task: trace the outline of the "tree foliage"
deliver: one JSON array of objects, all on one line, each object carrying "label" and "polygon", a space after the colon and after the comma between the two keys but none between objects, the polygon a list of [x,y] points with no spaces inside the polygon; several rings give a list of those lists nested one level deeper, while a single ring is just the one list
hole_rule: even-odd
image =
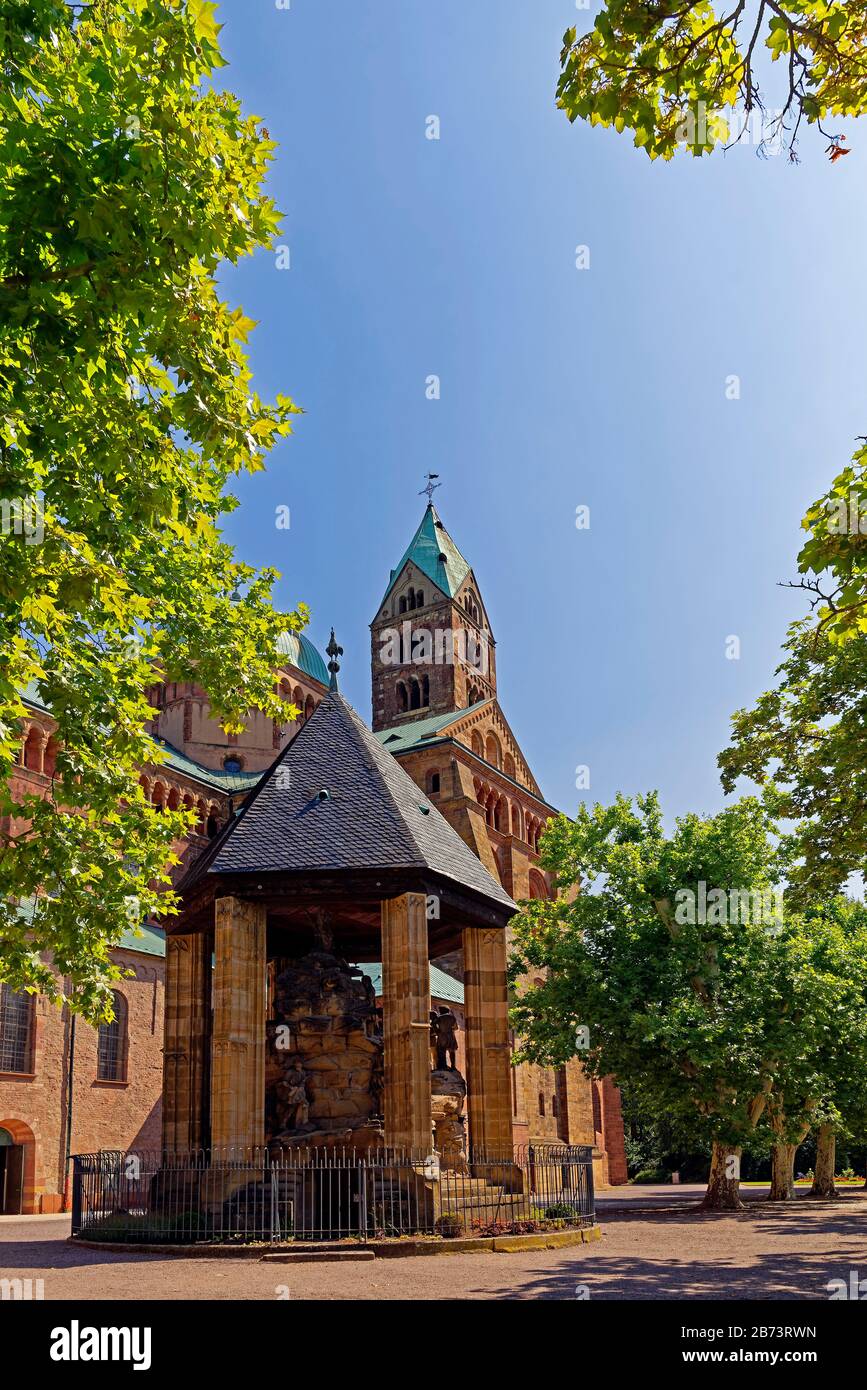
[{"label": "tree foliage", "polygon": [[[226,489],[235,475],[258,470],[297,408],[287,396],[267,404],[253,391],[245,346],[253,323],[219,298],[217,268],[271,244],[280,219],[262,186],[274,148],[257,117],[244,115],[237,97],[212,88],[209,77],[222,62],[213,5],[200,0],[103,0],[70,9],[58,0],[0,4],[0,500],[6,507],[0,543],[0,827],[0,976],[17,988],[59,989],[43,953],[50,951],[72,1003],[93,1019],[103,1014],[114,969],[107,953],[132,918],[172,904],[158,895],[171,845],[187,818],[148,806],[138,786],[138,767],[158,755],[143,729],[150,712],[143,696],[157,662],[168,680],[195,680],[208,690],[227,728],[238,729],[251,706],[277,715],[273,673],[278,632],[303,625],[305,610],[280,618],[270,604],[274,573],[238,564],[220,532],[220,516],[237,504]],[[21,692],[30,685],[52,712],[61,749],[49,799],[12,799],[9,777],[20,746]],[[39,508],[41,538],[17,533],[8,518],[26,501]],[[24,930],[19,905],[35,898],[35,912]]]},{"label": "tree foliage", "polygon": [[[512,969],[518,991],[513,1016],[526,1059],[558,1066],[576,1054],[576,1029],[590,1028],[590,1048],[579,1055],[592,1076],[614,1075],[642,1105],[667,1115],[680,1131],[723,1151],[737,1151],[770,1117],[769,1102],[789,1103],[789,1119],[831,1100],[836,1088],[831,1058],[849,1046],[856,1073],[867,1061],[864,1002],[867,997],[867,935],[862,920],[849,934],[837,920],[807,923],[802,916],[784,913],[779,919],[741,907],[740,890],[765,891],[775,883],[783,867],[768,811],[754,798],[746,798],[712,817],[681,817],[670,837],[664,833],[658,799],[650,794],[633,804],[621,796],[610,806],[581,807],[574,822],[562,817],[550,823],[542,842],[542,860],[563,889],[581,885],[577,897],[527,903],[515,924],[516,949]],[[708,904],[713,890],[725,895],[727,908],[689,916],[678,908],[685,890],[700,898],[703,884]],[[547,968],[543,982],[521,988],[519,980]]]},{"label": "tree foliage", "polygon": [[[742,134],[722,113],[737,107],[743,123],[756,112],[763,121],[765,141],[784,141],[793,159],[802,122],[815,125],[827,136],[822,124],[829,116],[859,116],[867,107],[867,12],[863,5],[831,0],[729,0],[715,5],[706,0],[653,0],[606,0],[590,32],[579,36],[574,26],[565,33],[557,100],[569,119],[633,131],[635,143],[652,158],[671,159],[680,147],[699,157]],[[779,64],[783,74],[781,106],[775,111],[768,109],[759,76],[763,58]],[[832,134],[832,155],[843,148]]]},{"label": "tree foliage", "polygon": [[790,898],[804,907],[838,893],[850,874],[867,868],[867,635],[860,634],[841,645],[806,619],[791,626],[775,688],[761,695],[752,708],[739,710],[732,718],[732,743],[719,757],[723,786],[730,792],[742,775],[764,788],[768,805],[778,818],[792,823],[786,838]]},{"label": "tree foliage", "polygon": [[802,525],[809,535],[798,556],[798,570],[805,577],[796,585],[809,593],[816,624],[834,642],[843,642],[858,633],[867,633],[867,481],[867,443],[862,442],[849,463],[834,480],[826,493],[809,508]]}]

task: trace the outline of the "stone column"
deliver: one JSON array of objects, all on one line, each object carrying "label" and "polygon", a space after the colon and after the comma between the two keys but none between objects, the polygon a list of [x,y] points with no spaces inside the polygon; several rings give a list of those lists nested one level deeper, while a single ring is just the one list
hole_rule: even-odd
[{"label": "stone column", "polygon": [[265,1064],[266,1038],[266,907],[233,897],[223,897],[215,903],[215,993],[211,1089],[211,1140],[214,1148],[245,1148],[264,1145]]},{"label": "stone column", "polygon": [[565,1094],[566,1141],[571,1145],[595,1145],[595,1133],[593,1113],[592,1084],[578,1058],[573,1058],[564,1065],[563,1072],[563,1090]]},{"label": "stone column", "polygon": [[382,997],[384,1040],[384,1111],[386,1144],[392,1148],[409,1151],[422,1158],[432,1152],[432,1135],[430,1037],[430,982],[425,894],[410,893],[382,903]]},{"label": "stone column", "polygon": [[463,934],[469,1137],[471,1150],[481,1157],[511,1159],[513,1153],[510,1060],[505,930],[501,929],[465,928]]},{"label": "stone column", "polygon": [[166,949],[165,1016],[163,1070],[163,1148],[169,1153],[184,1153],[203,1147],[205,1140],[205,1082],[208,1066],[207,1050],[211,979],[210,937],[205,933],[194,935],[174,935],[167,938]]}]

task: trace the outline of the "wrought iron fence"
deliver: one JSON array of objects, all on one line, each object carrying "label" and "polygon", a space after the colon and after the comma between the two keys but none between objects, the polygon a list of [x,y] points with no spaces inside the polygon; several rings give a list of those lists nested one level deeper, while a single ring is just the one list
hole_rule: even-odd
[{"label": "wrought iron fence", "polygon": [[349,1149],[297,1150],[274,1156],[266,1150],[211,1151],[178,1155],[109,1151],[73,1157],[72,1235],[82,1238],[123,1243],[174,1244],[279,1242],[355,1238],[361,1240],[407,1236],[456,1237],[522,1233],[590,1225],[595,1220],[591,1148],[584,1146],[533,1146],[505,1156],[472,1153],[461,1171],[443,1168],[437,1155],[415,1155],[385,1150],[358,1152]]}]

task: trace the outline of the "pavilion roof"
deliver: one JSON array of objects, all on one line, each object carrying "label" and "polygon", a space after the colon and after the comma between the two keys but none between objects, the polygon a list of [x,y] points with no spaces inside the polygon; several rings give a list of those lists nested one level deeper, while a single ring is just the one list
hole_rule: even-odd
[{"label": "pavilion roof", "polygon": [[321,700],[314,713],[264,775],[257,788],[181,883],[181,892],[208,877],[273,874],[300,876],[327,873],[333,882],[341,873],[418,871],[420,883],[434,876],[508,913],[517,910],[511,898],[340,693],[333,689]]}]

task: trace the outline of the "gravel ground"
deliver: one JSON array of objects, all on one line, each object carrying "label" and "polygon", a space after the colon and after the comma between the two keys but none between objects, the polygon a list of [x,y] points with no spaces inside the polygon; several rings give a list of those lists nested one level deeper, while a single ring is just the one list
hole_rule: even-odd
[{"label": "gravel ground", "polygon": [[43,1278],[45,1299],[169,1299],[298,1300],[576,1299],[828,1299],[827,1280],[848,1277],[852,1268],[867,1278],[867,1196],[850,1194],[837,1203],[817,1204],[801,1199],[790,1205],[754,1203],[740,1215],[699,1215],[692,1211],[660,1214],[643,1209],[602,1217],[603,1240],[566,1251],[463,1255],[347,1263],[283,1265],[250,1260],[118,1255],[67,1245],[68,1218],[0,1221],[0,1277]]}]

